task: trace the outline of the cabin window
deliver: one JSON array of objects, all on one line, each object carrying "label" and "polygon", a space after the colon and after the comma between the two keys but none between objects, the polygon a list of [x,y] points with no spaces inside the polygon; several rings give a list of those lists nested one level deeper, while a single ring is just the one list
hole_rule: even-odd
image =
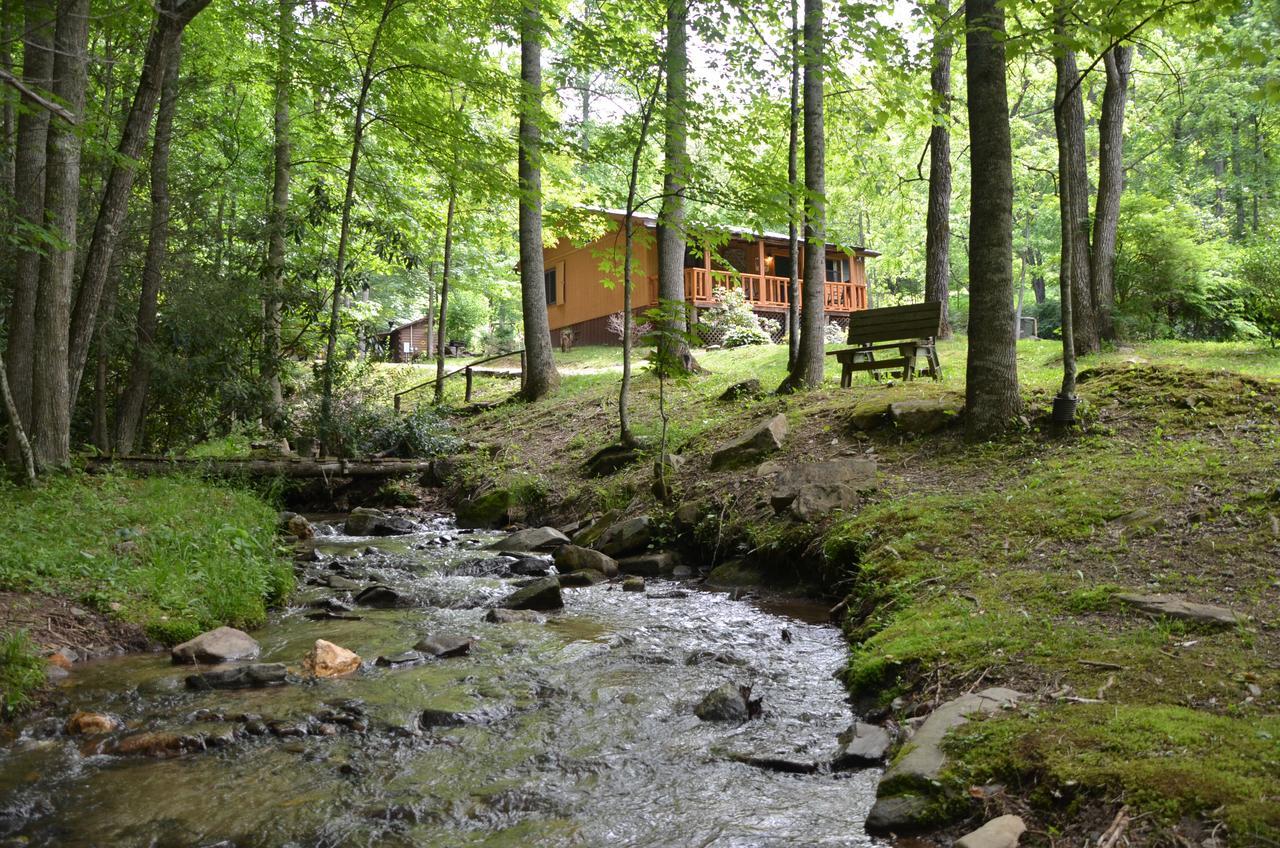
[{"label": "cabin window", "polygon": [[553,268],[544,272],[544,279],[546,294],[546,301],[548,306],[555,305],[558,303],[557,296],[557,269]]},{"label": "cabin window", "polygon": [[783,256],[779,255],[774,257],[773,275],[780,277],[784,277],[789,278],[792,272],[792,258],[789,256]]},{"label": "cabin window", "polygon": [[404,341],[402,345],[403,351],[405,353],[413,353],[414,349],[412,341]]},{"label": "cabin window", "polygon": [[850,282],[850,267],[849,260],[846,256],[845,258],[828,258],[826,261],[826,277],[828,281],[835,282]]}]

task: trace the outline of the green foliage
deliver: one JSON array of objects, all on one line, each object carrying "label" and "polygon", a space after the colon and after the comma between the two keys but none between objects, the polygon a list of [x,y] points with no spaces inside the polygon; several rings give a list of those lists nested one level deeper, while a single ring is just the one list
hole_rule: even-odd
[{"label": "green foliage", "polygon": [[1271,231],[1258,234],[1238,252],[1237,277],[1248,287],[1245,294],[1246,310],[1252,321],[1270,337],[1274,345],[1280,337],[1280,228],[1273,227]]},{"label": "green foliage", "polygon": [[225,485],[178,477],[139,479],[122,476],[72,476],[53,478],[37,490],[0,486],[0,531],[9,542],[0,553],[0,588],[61,594],[106,611],[111,603],[122,604],[121,617],[144,626],[150,635],[167,643],[177,642],[217,625],[253,626],[264,621],[267,604],[281,599],[294,583],[290,567],[275,548],[276,511],[261,498]]},{"label": "green foliage", "polygon": [[36,647],[24,629],[12,633],[0,635],[0,719],[7,718],[22,711],[30,704],[32,693],[41,687],[46,680],[44,660],[37,653]]},{"label": "green foliage", "polygon": [[396,413],[393,408],[358,392],[349,392],[335,400],[331,420],[331,443],[325,446],[336,455],[352,457],[357,456],[386,455],[410,458],[428,458],[454,452],[461,443],[452,435],[450,425],[439,410],[428,404],[422,404],[405,413]]}]

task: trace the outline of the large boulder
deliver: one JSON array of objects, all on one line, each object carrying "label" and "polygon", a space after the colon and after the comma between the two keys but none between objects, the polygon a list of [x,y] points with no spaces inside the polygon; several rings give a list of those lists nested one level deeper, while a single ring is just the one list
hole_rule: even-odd
[{"label": "large boulder", "polygon": [[889,410],[890,416],[897,427],[904,432],[919,434],[932,433],[956,421],[963,409],[963,402],[959,398],[951,397],[912,399],[890,403]]},{"label": "large boulder", "polygon": [[966,694],[944,704],[931,713],[912,737],[909,746],[886,770],[877,788],[877,799],[865,824],[869,832],[903,832],[935,823],[930,817],[937,815],[943,807],[936,803],[940,794],[949,791],[939,780],[947,762],[942,743],[947,733],[966,722],[971,715],[996,713],[1016,703],[1024,695],[1008,688],[992,687],[977,693]]},{"label": "large boulder", "polygon": [[1150,594],[1122,593],[1115,596],[1121,603],[1152,615],[1187,621],[1211,627],[1230,627],[1243,623],[1246,619],[1241,615],[1227,608],[1215,605],[1192,602],[1176,596],[1164,594]]},{"label": "large boulder", "polygon": [[348,675],[359,670],[362,661],[360,656],[347,649],[322,639],[317,639],[311,651],[303,659],[303,669],[317,678],[330,678]]},{"label": "large boulder", "polygon": [[509,524],[521,510],[518,500],[510,490],[500,489],[464,500],[456,506],[455,513],[458,526],[464,528],[498,528]]},{"label": "large boulder", "polygon": [[344,526],[345,534],[351,536],[390,536],[411,534],[417,530],[416,525],[401,517],[388,515],[377,509],[358,507],[349,513]]},{"label": "large boulder", "polygon": [[204,633],[173,648],[171,652],[172,661],[176,664],[190,664],[194,663],[213,664],[256,658],[260,652],[260,645],[246,633],[234,628],[223,626]]},{"label": "large boulder", "polygon": [[967,834],[955,842],[956,848],[1017,848],[1021,836],[1026,830],[1026,823],[1017,815],[1007,814],[988,821],[978,829]]},{"label": "large boulder", "polygon": [[366,607],[388,609],[407,605],[408,601],[400,592],[391,587],[379,584],[375,584],[367,587],[356,595],[354,600],[358,604]]},{"label": "large boulder", "polygon": [[552,527],[527,528],[516,532],[486,547],[490,550],[500,551],[531,552],[548,551],[569,543],[569,539],[564,534]]},{"label": "large boulder", "polygon": [[794,465],[786,468],[778,474],[770,499],[775,512],[789,511],[791,516],[801,521],[812,522],[826,517],[836,510],[847,509],[856,504],[859,492],[876,488],[877,467],[875,461],[867,459],[842,458],[827,461]]},{"label": "large boulder", "polygon": [[643,551],[648,545],[652,537],[653,521],[648,515],[641,515],[611,525],[600,535],[593,546],[597,550],[611,557],[616,558]]},{"label": "large boulder", "polygon": [[678,563],[677,555],[668,551],[656,551],[635,556],[622,558],[618,563],[618,568],[621,573],[646,577],[656,577],[673,572]]},{"label": "large boulder", "polygon": [[555,553],[554,558],[557,569],[565,574],[588,569],[595,570],[608,577],[615,577],[619,572],[618,562],[608,555],[598,551],[571,544],[567,544],[558,548]]},{"label": "large boulder", "polygon": [[512,610],[529,610],[546,611],[562,609],[564,605],[559,582],[554,576],[537,579],[514,592],[501,602],[500,607]]},{"label": "large boulder", "polygon": [[848,418],[848,422],[851,429],[859,431],[870,431],[889,421],[890,405],[886,400],[862,400],[855,404]]},{"label": "large boulder", "polygon": [[750,687],[741,687],[732,683],[725,683],[705,695],[695,709],[695,716],[704,721],[744,722],[751,716]]},{"label": "large boulder", "polygon": [[737,439],[722,446],[713,453],[711,460],[711,470],[719,470],[757,462],[763,457],[780,449],[785,441],[788,431],[788,424],[785,415],[777,414],[756,425]]}]

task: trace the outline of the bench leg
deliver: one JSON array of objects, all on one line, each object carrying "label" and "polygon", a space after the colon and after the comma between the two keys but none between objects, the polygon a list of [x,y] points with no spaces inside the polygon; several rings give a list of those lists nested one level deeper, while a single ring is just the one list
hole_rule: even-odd
[{"label": "bench leg", "polygon": [[850,388],[852,379],[852,367],[851,363],[842,363],[841,382],[841,388]]}]

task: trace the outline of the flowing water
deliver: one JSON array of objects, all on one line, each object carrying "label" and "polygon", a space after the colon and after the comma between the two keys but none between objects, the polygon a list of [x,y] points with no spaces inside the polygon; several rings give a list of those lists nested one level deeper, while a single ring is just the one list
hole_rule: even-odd
[{"label": "flowing water", "polygon": [[[296,666],[318,637],[346,646],[366,659],[365,669],[351,677],[236,691],[189,691],[182,683],[192,668],[171,665],[166,654],[134,655],[80,664],[59,689],[56,716],[16,724],[0,740],[0,845],[115,846],[750,846],[872,846],[861,825],[873,799],[878,771],[788,773],[742,761],[753,756],[814,763],[829,759],[852,717],[835,674],[845,662],[845,648],[838,631],[685,585],[650,580],[647,593],[623,593],[615,583],[564,591],[566,609],[539,622],[488,623],[484,609],[512,590],[510,580],[486,576],[482,546],[497,535],[459,531],[443,517],[425,522],[421,533],[389,539],[319,538],[323,561],[306,565],[312,583],[334,572],[395,587],[413,600],[407,609],[356,609],[359,620],[311,620],[308,604],[345,593],[311,585],[256,633],[264,661]],[[764,715],[741,725],[700,721],[692,712],[703,695],[726,681],[752,686]],[[404,651],[425,635],[473,635],[471,654],[404,668],[375,667],[371,659]],[[101,754],[114,738],[140,730],[181,733],[188,751],[164,758]],[[77,708],[105,712],[124,721],[127,729],[105,737],[67,736],[61,724]],[[422,726],[424,709],[458,717],[459,726]]]}]

